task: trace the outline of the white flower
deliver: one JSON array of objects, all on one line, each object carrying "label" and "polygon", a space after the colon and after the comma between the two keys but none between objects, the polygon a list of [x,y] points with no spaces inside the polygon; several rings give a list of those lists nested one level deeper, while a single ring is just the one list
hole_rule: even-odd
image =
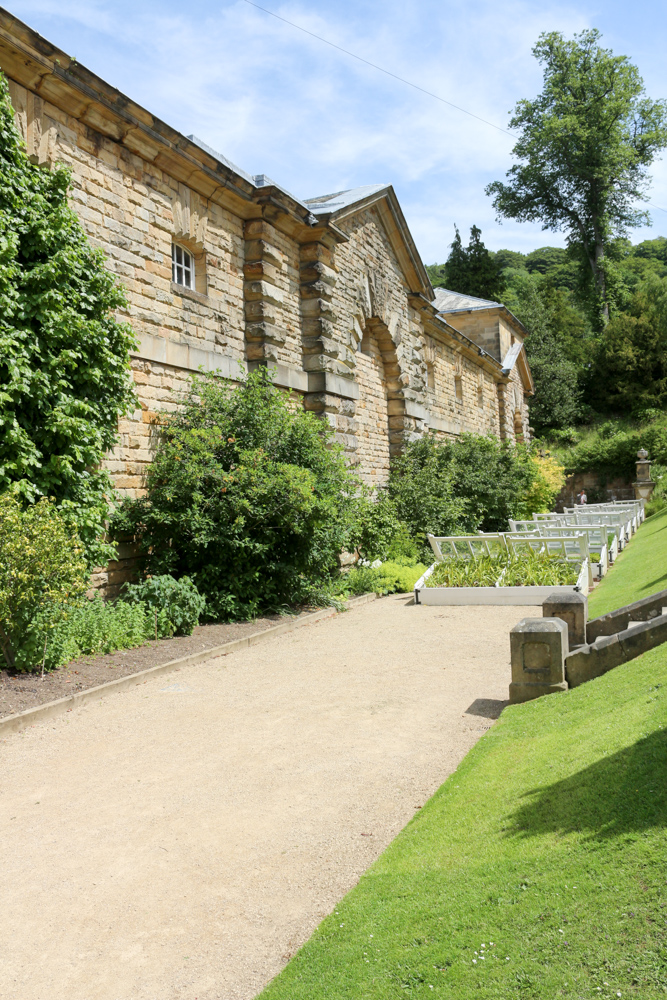
[{"label": "white flower", "polygon": [[506,956],[506,961],[509,961],[510,960],[509,956]]}]

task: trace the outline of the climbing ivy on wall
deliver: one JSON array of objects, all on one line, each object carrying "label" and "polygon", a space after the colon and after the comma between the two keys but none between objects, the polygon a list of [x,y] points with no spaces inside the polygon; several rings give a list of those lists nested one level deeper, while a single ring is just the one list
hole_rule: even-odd
[{"label": "climbing ivy on wall", "polygon": [[108,474],[99,468],[103,456],[115,444],[118,418],[132,407],[134,396],[129,367],[129,351],[135,344],[132,327],[115,319],[115,311],[126,305],[124,290],[105,268],[103,251],[92,248],[67,199],[71,175],[63,166],[49,170],[35,166],[29,160],[14,121],[6,80],[0,73],[0,493],[14,483],[24,503],[33,503],[42,496],[53,497],[83,541],[89,563],[104,562],[114,551],[102,539],[112,488]]}]

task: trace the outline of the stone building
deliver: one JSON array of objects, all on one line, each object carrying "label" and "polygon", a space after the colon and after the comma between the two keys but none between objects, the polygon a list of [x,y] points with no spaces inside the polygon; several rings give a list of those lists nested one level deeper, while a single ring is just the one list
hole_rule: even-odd
[{"label": "stone building", "polygon": [[154,413],[173,410],[190,374],[202,368],[238,380],[242,371],[264,364],[275,370],[275,382],[300,397],[305,408],[327,418],[366,482],[379,485],[387,476],[390,458],[411,438],[431,430],[447,437],[468,431],[514,440],[529,438],[526,398],[533,388],[522,342],[525,331],[504,306],[433,289],[391,185],[371,186],[300,201],[264,175],[250,176],[196,138],[180,134],[76,62],[6,11],[0,11],[0,66],[7,76],[17,121],[32,160],[46,169],[54,162],[66,164],[72,171],[72,202],[91,241],[104,250],[110,268],[127,287],[129,316],[140,344],[132,362],[139,406],[134,414],[120,423],[118,444],[107,463],[119,490],[134,494],[142,489],[142,475],[151,454]]}]

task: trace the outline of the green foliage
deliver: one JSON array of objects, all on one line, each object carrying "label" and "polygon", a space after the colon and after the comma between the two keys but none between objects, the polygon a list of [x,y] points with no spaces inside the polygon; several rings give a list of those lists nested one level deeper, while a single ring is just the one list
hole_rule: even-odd
[{"label": "green foliage", "polygon": [[17,670],[55,669],[82,655],[100,655],[140,645],[153,636],[153,617],[143,603],[131,604],[121,601],[106,604],[97,593],[92,600],[85,599],[47,605],[33,619],[17,654],[15,666]]},{"label": "green foliage", "polygon": [[427,533],[443,536],[481,529],[486,531],[505,530],[509,518],[515,518],[525,511],[525,503],[537,473],[526,452],[498,442],[496,438],[464,434],[453,441],[440,441],[429,435],[408,444],[401,455],[393,460],[386,492],[395,505],[399,519],[405,523],[414,538],[425,543]]},{"label": "green foliage", "polygon": [[594,376],[591,385],[593,403],[599,412],[637,413],[652,407],[667,408],[667,279],[652,274],[638,285],[627,311],[613,317],[602,335],[594,367]]},{"label": "green foliage", "polygon": [[410,558],[400,558],[396,560],[391,560],[384,562],[379,566],[355,566],[347,573],[342,576],[339,585],[339,593],[347,595],[360,595],[374,592],[380,595],[385,595],[393,593],[408,593],[412,591],[417,581],[427,569],[426,565]]},{"label": "green foliage", "polygon": [[508,562],[507,570],[501,582],[503,586],[548,586],[567,585],[572,586],[577,583],[581,564],[568,561],[563,558],[535,552],[531,550],[520,554]]},{"label": "green foliage", "polygon": [[493,587],[507,566],[507,557],[500,554],[496,556],[481,556],[473,558],[457,557],[448,557],[437,563],[433,571],[426,581],[426,586],[431,588],[442,587]]},{"label": "green foliage", "polygon": [[543,553],[529,551],[513,557],[501,553],[496,556],[481,556],[473,558],[457,557],[448,557],[437,563],[433,572],[425,582],[428,587],[492,587],[500,580],[500,586],[542,586],[573,585],[577,583],[580,566],[562,558]]},{"label": "green foliage", "polygon": [[476,226],[471,226],[470,239],[467,249],[463,247],[459,231],[455,226],[455,237],[452,243],[449,256],[445,265],[433,265],[427,269],[434,287],[445,287],[450,290],[495,301],[499,300],[503,290],[503,282],[499,266],[481,240],[481,230]]},{"label": "green foliage", "polygon": [[71,531],[52,501],[44,498],[24,509],[12,490],[0,495],[0,642],[5,661],[10,668],[14,667],[18,651],[26,640],[33,620],[49,606],[75,599],[84,593],[87,586],[88,574],[80,540]]},{"label": "green foliage", "polygon": [[667,507],[667,467],[657,463],[653,463],[651,470],[651,477],[656,484],[654,491],[651,498],[647,503],[645,507],[645,516],[648,517],[663,510]]},{"label": "green foliage", "polygon": [[450,1000],[580,1000],[593,997],[653,1000],[663,996],[667,974],[664,940],[667,785],[662,779],[667,769],[667,659],[664,645],[564,695],[554,695],[507,708],[433,797],[420,810],[261,995],[262,1000],[307,1000],[324,997],[340,1000],[396,1000],[401,996]]},{"label": "green foliage", "polygon": [[150,578],[138,584],[125,584],[122,593],[123,600],[132,605],[144,604],[155,622],[155,638],[167,638],[173,636],[191,635],[205,609],[206,601],[189,578],[184,576],[177,580],[168,574]]},{"label": "green foliage", "polygon": [[532,52],[544,67],[543,92],[534,100],[518,101],[509,129],[521,135],[512,152],[518,161],[507,173],[507,183],[496,181],[486,188],[500,217],[542,222],[543,228],[566,232],[570,250],[589,268],[595,299],[604,319],[608,315],[610,274],[605,258],[613,241],[647,219],[647,213],[636,209],[636,202],[644,197],[648,182],[648,168],[660,150],[667,145],[667,103],[648,99],[636,68],[623,56],[617,56],[599,46],[600,32],[587,29],[568,41],[559,32],[543,33]]},{"label": "green foliage", "polygon": [[351,546],[359,551],[360,556],[365,560],[386,559],[393,540],[401,528],[405,531],[399,519],[395,504],[384,494],[380,494],[378,500],[366,493],[362,493],[357,499],[355,522],[351,537]]},{"label": "green foliage", "polygon": [[338,574],[338,553],[349,547],[356,512],[358,483],[346,466],[341,448],[333,442],[333,432],[313,415],[290,407],[288,399],[273,386],[265,369],[260,369],[235,388],[215,375],[194,378],[181,410],[165,424],[156,456],[147,473],[147,496],[126,502],[115,520],[115,531],[133,533],[139,541],[146,570],[151,574],[188,575],[206,600],[206,616],[211,619],[250,618],[260,610],[307,602],[311,593]]},{"label": "green foliage", "polygon": [[0,492],[14,483],[27,504],[43,496],[54,497],[81,538],[90,564],[104,562],[114,551],[102,542],[112,484],[98,464],[116,440],[118,417],[132,406],[134,397],[129,370],[129,351],[136,343],[130,326],[115,321],[114,312],[125,306],[124,290],[105,268],[103,252],[92,248],[76,216],[66,202],[71,177],[66,169],[43,170],[29,162],[14,122],[5,78],[0,75]]},{"label": "green foliage", "polygon": [[[597,472],[602,479],[620,477],[632,482],[636,469],[636,458],[638,450],[643,447],[648,451],[652,461],[663,465],[667,464],[667,415],[659,413],[657,417],[650,419],[647,423],[625,419],[608,420],[580,430],[573,445],[566,446],[558,440],[548,439],[551,449],[568,472]],[[573,437],[570,431],[569,440]]]},{"label": "green foliage", "polygon": [[[524,343],[536,386],[535,396],[530,401],[531,422],[538,434],[547,428],[567,426],[577,421],[581,408],[580,366],[567,355],[571,353],[565,340],[574,340],[577,314],[564,300],[564,294],[555,289],[545,287],[527,272],[516,272],[508,286],[504,301],[507,306],[527,329],[530,335]],[[580,344],[585,342],[585,327],[579,322]]]}]

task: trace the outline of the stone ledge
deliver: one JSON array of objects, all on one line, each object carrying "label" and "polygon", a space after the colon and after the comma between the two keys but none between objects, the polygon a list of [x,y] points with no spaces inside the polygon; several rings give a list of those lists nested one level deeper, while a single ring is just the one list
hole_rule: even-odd
[{"label": "stone ledge", "polygon": [[342,397],[343,398],[355,400],[359,399],[360,393],[358,384],[350,379],[327,372],[321,371],[312,371],[307,373],[308,379],[308,392],[313,393],[325,393]]},{"label": "stone ledge", "polygon": [[170,284],[170,289],[172,294],[191,299],[201,304],[207,305],[211,305],[211,300],[208,295],[186,287],[172,281]]}]

